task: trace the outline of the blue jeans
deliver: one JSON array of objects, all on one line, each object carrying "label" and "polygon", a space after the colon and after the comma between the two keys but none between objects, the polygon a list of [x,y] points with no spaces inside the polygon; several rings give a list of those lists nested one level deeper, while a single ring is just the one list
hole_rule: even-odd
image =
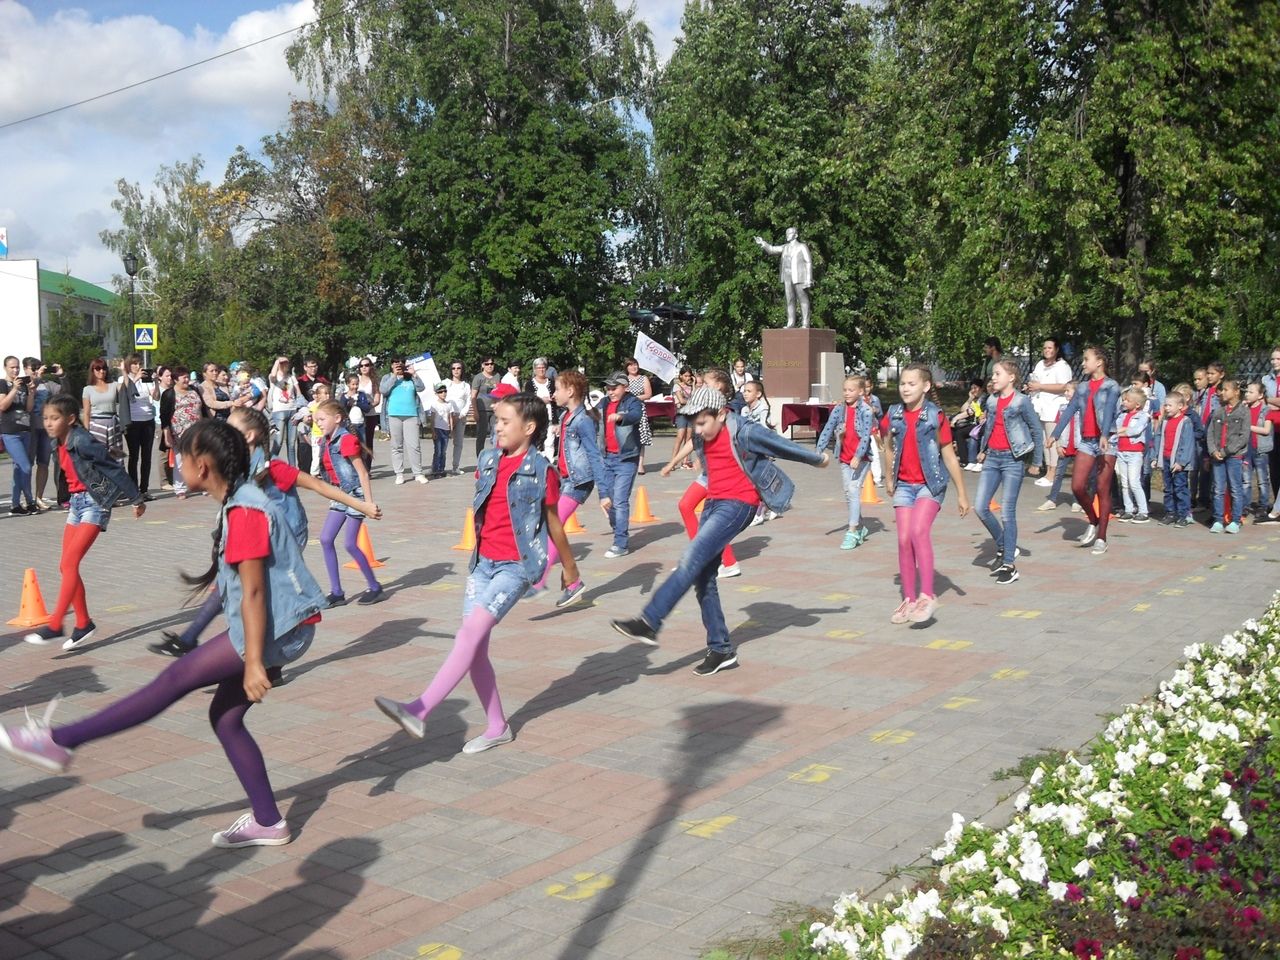
[{"label": "blue jeans", "polygon": [[432,468],[432,473],[437,476],[444,474],[445,470],[446,456],[448,444],[451,434],[448,429],[434,428],[434,438]]},{"label": "blue jeans", "polygon": [[1074,454],[1060,454],[1056,465],[1052,484],[1047,499],[1056,503],[1060,493],[1067,466],[1075,460]]},{"label": "blue jeans", "polygon": [[605,453],[603,457],[604,485],[601,493],[611,499],[610,522],[613,533],[613,545],[616,550],[628,550],[630,498],[638,468],[638,460],[621,460],[617,454]]},{"label": "blue jeans", "polygon": [[1232,519],[1238,522],[1241,518],[1245,507],[1243,476],[1243,468],[1244,462],[1242,457],[1228,457],[1224,460],[1212,460],[1213,492],[1213,522],[1224,522],[1225,496],[1226,489],[1230,489]]},{"label": "blue jeans", "polygon": [[748,526],[755,515],[756,506],[739,500],[706,499],[697,534],[687,546],[676,569],[658,589],[641,613],[642,618],[657,632],[678,602],[693,585],[700,607],[710,651],[726,654],[734,652],[717,590],[717,576],[722,553],[731,541]]},{"label": "blue jeans", "polygon": [[[1243,475],[1243,484],[1250,507],[1260,510],[1269,510],[1272,502],[1272,495],[1269,465],[1269,454],[1258,452],[1251,448],[1246,453]],[[1256,477],[1258,496],[1257,502],[1253,501],[1253,481]]]},{"label": "blue jeans", "polygon": [[31,461],[28,451],[29,433],[4,434],[2,438],[4,450],[9,454],[13,464],[11,502],[14,507],[21,506],[21,500],[24,495],[28,506],[34,505],[31,484]]},{"label": "blue jeans", "polygon": [[845,463],[840,462],[843,485],[848,507],[849,529],[853,530],[858,528],[861,523],[861,489],[864,479],[870,467],[870,456],[863,458],[856,469]]},{"label": "blue jeans", "polygon": [[284,458],[289,465],[297,466],[297,434],[296,427],[292,420],[293,411],[282,411],[271,414],[271,421],[273,429],[277,434],[271,450],[273,456],[278,455],[283,448]]},{"label": "blue jeans", "polygon": [[1190,491],[1189,472],[1186,468],[1175,472],[1166,464],[1162,469],[1164,489],[1164,505],[1166,515],[1177,519],[1191,516],[1192,509]]},{"label": "blue jeans", "polygon": [[[1010,564],[1014,560],[1017,543],[1017,522],[1016,515],[1017,501],[1024,474],[1024,464],[1022,460],[1014,457],[1010,451],[988,449],[977,485],[975,511],[993,539],[997,548]],[[1003,523],[989,507],[998,487],[1002,489],[1001,509]]]}]

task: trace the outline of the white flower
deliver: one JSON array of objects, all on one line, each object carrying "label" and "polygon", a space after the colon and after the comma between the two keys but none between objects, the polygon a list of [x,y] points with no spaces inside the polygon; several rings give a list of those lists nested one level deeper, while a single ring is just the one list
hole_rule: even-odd
[{"label": "white flower", "polygon": [[1048,892],[1052,899],[1059,902],[1065,898],[1067,887],[1066,883],[1057,881],[1050,881],[1048,884]]},{"label": "white flower", "polygon": [[1115,759],[1117,770],[1121,773],[1127,775],[1133,773],[1136,768],[1136,762],[1134,757],[1127,751],[1123,751],[1117,754]]},{"label": "white flower", "polygon": [[1087,859],[1082,859],[1073,867],[1072,871],[1075,876],[1080,878],[1084,878],[1088,876],[1092,869],[1091,862]]},{"label": "white flower", "polygon": [[882,948],[887,960],[904,960],[916,945],[909,931],[899,924],[893,924],[884,930],[881,936]]},{"label": "white flower", "polygon": [[1197,773],[1189,773],[1183,778],[1182,783],[1188,790],[1197,791],[1202,790],[1204,786],[1203,778]]},{"label": "white flower", "polygon": [[1138,895],[1138,886],[1135,881],[1127,880],[1122,881],[1113,881],[1113,889],[1115,894],[1120,901],[1125,902]]},{"label": "white flower", "polygon": [[1030,794],[1026,791],[1021,791],[1015,799],[1015,809],[1019,812],[1025,811],[1030,801]]},{"label": "white flower", "polygon": [[1149,763],[1155,766],[1163,765],[1168,759],[1165,753],[1161,751],[1154,751],[1148,758]]},{"label": "white flower", "polygon": [[1029,779],[1029,786],[1033,787],[1037,785],[1044,779],[1045,771],[1043,767],[1037,767]]},{"label": "white flower", "polygon": [[1093,849],[1100,847],[1104,840],[1104,835],[1096,831],[1090,832],[1086,840],[1086,848]]},{"label": "white flower", "polygon": [[1212,795],[1219,798],[1225,798],[1229,796],[1231,791],[1231,785],[1223,781],[1217,784],[1212,791]]},{"label": "white flower", "polygon": [[928,917],[941,917],[942,915],[938,908],[940,901],[940,893],[936,888],[920,893],[910,900],[904,902],[893,910],[893,914],[903,919],[912,927],[918,927]]}]

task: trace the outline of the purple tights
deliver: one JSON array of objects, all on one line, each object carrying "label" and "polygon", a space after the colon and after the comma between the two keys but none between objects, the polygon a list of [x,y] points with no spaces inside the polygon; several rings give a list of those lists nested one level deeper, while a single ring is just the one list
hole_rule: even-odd
[{"label": "purple tights", "polygon": [[251,705],[243,689],[244,663],[232,644],[228,633],[224,632],[176,661],[147,685],[91,716],[50,731],[54,743],[72,750],[85,743],[121,732],[148,721],[189,693],[216,683],[217,689],[209,708],[210,721],[231,765],[247,794],[257,823],[268,826],[278,823],[281,817],[273,795],[260,748],[244,725],[245,714]]},{"label": "purple tights", "polygon": [[321,544],[331,588],[330,593],[343,595],[340,579],[338,560],[335,544],[339,533],[346,524],[345,548],[363,573],[370,591],[378,591],[380,587],[366,558],[358,547],[358,535],[363,523],[361,518],[351,517],[343,510],[329,510],[320,537]]}]

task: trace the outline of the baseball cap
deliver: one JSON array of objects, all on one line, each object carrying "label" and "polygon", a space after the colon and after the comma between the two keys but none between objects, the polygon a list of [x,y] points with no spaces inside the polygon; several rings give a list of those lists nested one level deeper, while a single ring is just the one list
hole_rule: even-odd
[{"label": "baseball cap", "polygon": [[722,392],[718,389],[711,387],[704,386],[694,389],[688,402],[677,411],[682,415],[691,416],[704,411],[717,412],[725,407],[726,401]]},{"label": "baseball cap", "polygon": [[435,386],[435,392],[447,391],[448,387],[445,382],[438,382]]},{"label": "baseball cap", "polygon": [[626,373],[619,370],[615,370],[609,374],[605,381],[605,387],[620,386],[629,386],[630,380]]},{"label": "baseball cap", "polygon": [[488,394],[494,399],[498,400],[518,394],[520,391],[515,387],[510,384],[505,383],[501,383]]}]

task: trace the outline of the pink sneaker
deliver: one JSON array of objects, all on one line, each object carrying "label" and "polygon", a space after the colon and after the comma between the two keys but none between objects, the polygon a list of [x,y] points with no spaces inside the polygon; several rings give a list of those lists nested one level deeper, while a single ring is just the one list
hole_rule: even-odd
[{"label": "pink sneaker", "polygon": [[254,846],[278,846],[290,843],[292,836],[286,820],[282,819],[273,826],[263,826],[257,823],[252,813],[248,813],[240,817],[229,829],[213,834],[212,845],[221,848],[238,848]]},{"label": "pink sneaker", "polygon": [[914,602],[909,599],[904,599],[891,615],[890,622],[897,624],[907,623],[911,618],[914,607]]},{"label": "pink sneaker", "polygon": [[54,773],[63,773],[70,765],[74,752],[53,742],[48,723],[60,697],[55,697],[46,708],[43,719],[35,720],[28,712],[26,725],[22,727],[0,727],[0,748],[11,754],[16,758]]},{"label": "pink sneaker", "polygon": [[923,623],[932,619],[938,606],[938,602],[935,596],[921,595],[910,615],[910,619],[914,622]]}]

